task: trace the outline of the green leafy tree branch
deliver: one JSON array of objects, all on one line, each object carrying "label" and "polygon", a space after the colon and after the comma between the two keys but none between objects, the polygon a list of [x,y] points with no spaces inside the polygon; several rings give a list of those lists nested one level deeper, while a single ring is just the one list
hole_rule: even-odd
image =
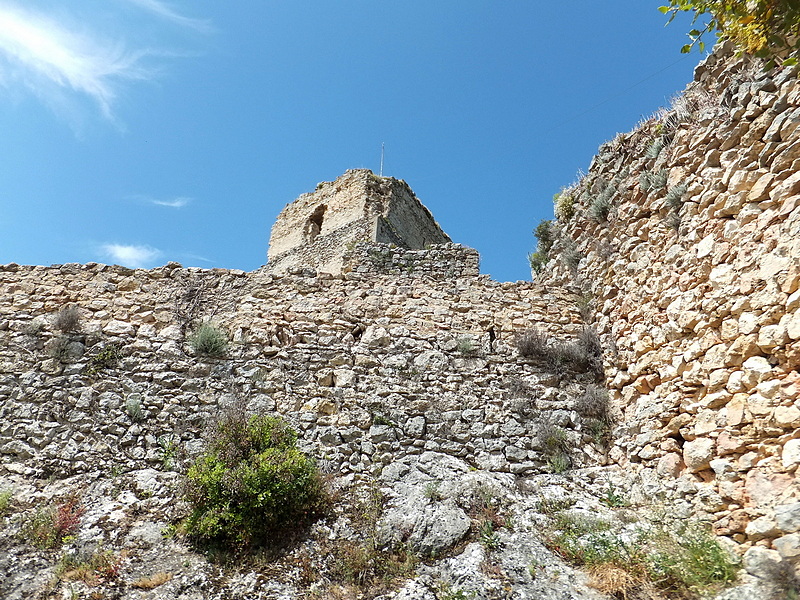
[{"label": "green leafy tree branch", "polygon": [[784,64],[796,64],[800,55],[800,0],[670,0],[668,5],[662,6],[658,9],[669,17],[669,23],[681,12],[694,12],[693,25],[708,19],[702,28],[694,28],[689,31],[690,42],[682,47],[681,51],[688,54],[694,46],[704,51],[703,35],[713,33],[721,40],[732,40],[741,51],[767,59],[767,69],[780,62]]}]

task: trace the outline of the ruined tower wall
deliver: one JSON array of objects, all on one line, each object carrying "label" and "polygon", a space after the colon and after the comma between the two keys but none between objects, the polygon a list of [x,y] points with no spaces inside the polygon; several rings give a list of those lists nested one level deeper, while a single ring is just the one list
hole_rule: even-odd
[{"label": "ruined tower wall", "polygon": [[390,244],[405,248],[422,249],[429,245],[449,243],[450,239],[441,229],[431,214],[419,201],[405,182],[377,176],[369,170],[349,170],[336,180],[319,184],[315,192],[303,195],[283,209],[272,229],[268,254],[268,269],[276,274],[292,269],[303,268],[333,273],[340,273],[344,264],[343,256],[356,242],[374,242]]}]

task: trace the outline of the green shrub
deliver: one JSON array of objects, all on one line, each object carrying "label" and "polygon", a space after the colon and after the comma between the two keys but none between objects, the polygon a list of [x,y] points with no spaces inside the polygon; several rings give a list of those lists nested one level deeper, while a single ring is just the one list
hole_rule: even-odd
[{"label": "green shrub", "polygon": [[537,251],[538,252],[532,252],[528,254],[528,259],[530,266],[531,270],[536,273],[540,272],[543,267],[547,263],[548,259],[547,255],[541,252]]},{"label": "green shrub", "polygon": [[481,544],[488,550],[496,550],[501,546],[501,542],[498,533],[495,531],[494,524],[491,520],[486,520],[481,522],[479,529],[479,539]]},{"label": "green shrub", "polygon": [[11,501],[13,496],[13,492],[11,489],[7,489],[0,492],[0,516],[4,515],[5,513],[9,511],[11,505]]},{"label": "green shrub", "polygon": [[542,245],[542,250],[546,252],[550,250],[555,240],[555,232],[553,226],[552,221],[548,220],[542,220],[537,226],[534,231],[534,235],[537,237],[538,243]]},{"label": "green shrub", "polygon": [[588,211],[591,218],[596,221],[601,222],[606,222],[612,206],[612,201],[617,192],[616,184],[608,184],[592,201]]},{"label": "green shrub", "polygon": [[584,257],[578,250],[576,245],[572,240],[568,240],[568,243],[565,244],[561,254],[563,260],[566,265],[574,274],[577,273],[578,266],[580,262]]},{"label": "green shrub", "polygon": [[689,188],[684,182],[671,188],[667,193],[665,197],[665,204],[670,208],[674,210],[679,210],[683,203],[683,198]]},{"label": "green shrub", "polygon": [[623,495],[619,494],[613,484],[609,483],[603,495],[600,499],[600,502],[611,508],[620,508],[629,506],[631,504]]},{"label": "green shrub", "polygon": [[107,369],[114,367],[121,358],[121,354],[118,346],[114,344],[109,344],[104,347],[94,356],[90,360],[84,372],[87,376],[92,377]]},{"label": "green shrub", "polygon": [[[748,1],[742,0],[669,0],[668,4],[659,8],[662,13],[669,15],[669,23],[673,20],[678,12],[693,12],[692,29],[687,33],[691,41],[681,48],[682,53],[689,52],[696,45],[702,53],[704,49],[703,34],[713,32],[720,41],[732,40],[739,50],[767,59],[766,70],[780,63],[791,65],[797,64],[800,57],[800,6],[793,0]],[[701,30],[694,28],[695,22],[707,21]]]},{"label": "green shrub", "polygon": [[570,467],[572,463],[568,452],[569,448],[569,441],[567,435],[567,431],[563,428],[549,421],[545,421],[539,428],[537,436],[548,467],[553,472],[559,474],[566,472]]},{"label": "green shrub", "polygon": [[576,299],[576,306],[584,323],[590,322],[593,313],[595,301],[593,295],[590,293],[584,293]]},{"label": "green shrub", "polygon": [[589,208],[589,217],[598,222],[606,222],[611,209],[611,203],[610,198],[603,194],[602,194],[593,200]]},{"label": "green shrub", "polygon": [[645,154],[646,158],[651,159],[655,159],[659,156],[665,145],[663,137],[658,137],[649,145]]},{"label": "green shrub", "polygon": [[115,554],[110,550],[97,549],[92,551],[84,550],[76,550],[63,555],[55,571],[58,578],[67,581],[81,581],[91,587],[114,580],[119,576],[121,568],[123,557]]},{"label": "green shrub", "polygon": [[273,539],[277,534],[300,527],[321,514],[327,499],[320,474],[314,462],[296,448],[297,434],[280,418],[257,415],[247,418],[243,411],[229,411],[211,430],[206,449],[188,470],[185,496],[192,509],[187,521],[187,533],[198,541],[223,544],[232,543],[242,546],[258,545]]},{"label": "green shrub", "polygon": [[469,338],[462,338],[457,341],[456,350],[458,353],[464,356],[473,356],[479,353],[479,348],[473,340]]},{"label": "green shrub", "polygon": [[580,331],[576,340],[572,342],[563,342],[551,339],[547,334],[535,329],[528,330],[517,336],[516,341],[517,348],[523,357],[537,359],[543,361],[548,370],[559,373],[565,368],[580,372],[590,372],[599,377],[603,374],[602,347],[596,331],[590,327],[585,327]]},{"label": "green shrub", "polygon": [[138,423],[144,421],[145,417],[141,402],[141,395],[137,393],[132,393],[126,399],[124,405],[125,411],[133,422]]},{"label": "green shrub", "polygon": [[736,580],[738,565],[729,553],[710,534],[696,527],[686,526],[674,534],[661,532],[656,541],[657,551],[650,557],[651,575],[659,587],[681,593],[691,592],[695,593],[727,584]]},{"label": "green shrub", "polygon": [[72,362],[80,357],[79,344],[72,341],[68,335],[59,335],[57,338],[53,339],[49,346],[49,354],[52,358],[57,360],[62,363],[67,363]]},{"label": "green shrub", "polygon": [[534,329],[529,329],[518,335],[516,339],[516,343],[518,350],[523,357],[544,359],[550,354],[550,345],[549,336],[540,330]]},{"label": "green shrub", "polygon": [[210,323],[204,322],[198,327],[190,338],[189,342],[194,352],[202,356],[217,357],[224,356],[227,350],[228,342],[226,334],[220,329]]},{"label": "green shrub", "polygon": [[439,488],[440,482],[435,480],[427,483],[424,490],[424,494],[426,498],[434,502],[440,501],[444,499],[444,497],[441,492]]},{"label": "green shrub", "polygon": [[593,565],[603,562],[604,558],[610,559],[612,555],[617,553],[612,548],[616,546],[613,535],[609,531],[610,527],[607,522],[580,513],[563,511],[555,514],[551,528],[546,537],[547,545],[563,557],[574,563],[581,565],[589,564]]},{"label": "green shrub", "polygon": [[567,191],[563,191],[553,196],[555,206],[554,211],[558,220],[566,222],[570,220],[574,215],[576,211],[575,206],[575,198],[573,194]]},{"label": "green shrub", "polygon": [[533,232],[537,240],[537,251],[529,254],[528,257],[532,271],[539,272],[549,259],[549,253],[555,241],[556,233],[551,220],[543,220],[537,226]]}]

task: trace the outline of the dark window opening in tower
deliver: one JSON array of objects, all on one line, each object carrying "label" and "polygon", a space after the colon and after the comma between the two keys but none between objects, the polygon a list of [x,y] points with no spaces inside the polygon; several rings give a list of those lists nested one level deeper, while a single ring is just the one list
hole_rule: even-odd
[{"label": "dark window opening in tower", "polygon": [[319,205],[306,222],[305,233],[306,242],[311,243],[319,235],[322,229],[323,220],[326,209],[326,205]]}]

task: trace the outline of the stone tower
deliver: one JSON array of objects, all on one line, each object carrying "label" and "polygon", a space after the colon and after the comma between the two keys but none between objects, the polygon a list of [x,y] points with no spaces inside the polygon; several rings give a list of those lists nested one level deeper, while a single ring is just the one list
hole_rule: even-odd
[{"label": "stone tower", "polygon": [[272,272],[281,273],[293,268],[311,268],[321,272],[342,273],[345,251],[357,242],[371,242],[391,244],[402,248],[422,249],[430,245],[444,244],[452,242],[436,222],[428,209],[423,205],[404,181],[376,175],[366,168],[347,171],[335,181],[319,183],[315,192],[302,195],[282,210],[271,230],[267,268]]}]

